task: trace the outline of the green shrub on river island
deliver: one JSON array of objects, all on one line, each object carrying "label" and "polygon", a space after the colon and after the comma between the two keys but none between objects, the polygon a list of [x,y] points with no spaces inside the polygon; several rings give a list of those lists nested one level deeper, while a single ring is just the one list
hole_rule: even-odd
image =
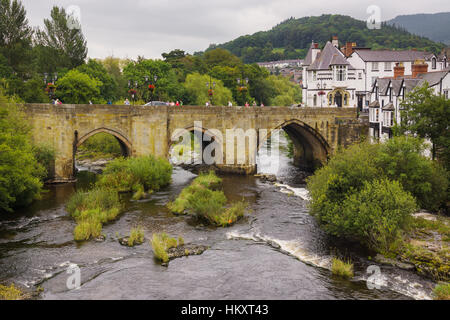
[{"label": "green shrub on river island", "polygon": [[184,245],[184,241],[180,236],[178,243],[176,239],[169,236],[165,233],[159,234],[153,234],[153,237],[151,243],[154,254],[157,259],[165,263],[169,261],[168,251],[169,249]]},{"label": "green shrub on river island", "polygon": [[[118,158],[109,163],[106,167],[98,182],[98,185],[115,189],[119,192],[133,192],[138,193],[142,197],[146,192],[150,193],[158,191],[163,187],[168,185],[170,182],[173,169],[171,164],[166,159],[158,158],[151,156],[143,156],[145,157],[131,158]],[[138,196],[133,198],[137,200]]]},{"label": "green shrub on river island", "polygon": [[122,208],[117,190],[97,187],[89,191],[79,191],[72,196],[67,205],[67,210],[77,222],[77,225],[74,231],[74,239],[77,241],[87,240],[101,236],[102,229],[102,225],[117,218]]},{"label": "green shrub on river island", "polygon": [[247,208],[247,204],[243,201],[232,204],[229,208],[226,208],[227,202],[227,198],[222,190],[218,190],[221,186],[222,180],[215,175],[213,171],[207,174],[202,174],[197,178],[193,182],[189,187],[185,188],[174,202],[168,204],[168,208],[174,213],[179,214],[189,214],[195,216],[199,219],[216,226],[225,227],[230,226],[243,217]]}]

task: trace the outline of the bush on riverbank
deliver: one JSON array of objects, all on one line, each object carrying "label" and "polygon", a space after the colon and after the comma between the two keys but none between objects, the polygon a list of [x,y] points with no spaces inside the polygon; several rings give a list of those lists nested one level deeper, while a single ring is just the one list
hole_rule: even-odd
[{"label": "bush on riverbank", "polygon": [[450,300],[450,283],[444,283],[446,284],[441,284],[437,285],[433,291],[434,300]]},{"label": "bush on riverbank", "polygon": [[332,263],[332,273],[335,275],[345,279],[349,279],[353,278],[354,274],[354,268],[353,264],[349,261],[344,261],[337,258],[333,258]]},{"label": "bush on riverbank", "polygon": [[178,243],[176,239],[169,236],[165,233],[159,234],[153,234],[152,242],[151,243],[154,254],[157,259],[165,263],[169,262],[168,249],[175,248],[179,246],[184,245],[184,241],[180,236]]},{"label": "bush on riverbank", "polygon": [[[308,178],[308,187],[312,200],[310,204],[312,213],[328,233],[339,236],[359,241],[365,245],[379,252],[389,251],[389,246],[399,239],[401,232],[408,224],[408,218],[416,208],[413,196],[417,199],[417,202],[426,208],[437,208],[446,200],[447,184],[446,172],[419,153],[423,149],[421,140],[403,137],[393,139],[384,144],[376,144],[372,145],[365,143],[353,146],[339,153],[329,161],[327,165],[316,172],[314,176]],[[433,205],[433,201],[439,205]]]},{"label": "bush on riverbank", "polygon": [[116,190],[96,187],[95,189],[88,191],[79,191],[72,196],[66,206],[67,210],[77,222],[77,225],[74,231],[74,239],[77,241],[89,240],[91,238],[96,238],[100,236],[102,231],[102,225],[117,218],[121,210],[122,206],[120,202],[119,196]]},{"label": "bush on riverbank", "polygon": [[173,212],[177,214],[190,214],[208,223],[216,226],[225,227],[229,226],[233,224],[243,217],[247,208],[247,204],[243,201],[232,204],[229,208],[225,208],[227,202],[227,198],[222,190],[218,190],[222,184],[222,180],[213,172],[206,174],[202,174],[197,178],[193,182],[189,187],[185,188],[174,202],[168,204],[168,208]]},{"label": "bush on riverbank", "polygon": [[120,192],[142,192],[142,190],[149,192],[159,191],[162,187],[167,186],[170,182],[173,169],[171,164],[166,159],[158,158],[151,156],[143,156],[145,157],[131,158],[118,158],[109,163],[101,176],[97,185],[113,188]]},{"label": "bush on riverbank", "polygon": [[45,169],[36,159],[33,149],[31,137],[31,127],[25,116],[16,105],[16,101],[4,97],[0,89],[0,212],[11,212],[16,208],[28,205],[34,200],[39,198],[43,185],[42,180],[47,174]]}]

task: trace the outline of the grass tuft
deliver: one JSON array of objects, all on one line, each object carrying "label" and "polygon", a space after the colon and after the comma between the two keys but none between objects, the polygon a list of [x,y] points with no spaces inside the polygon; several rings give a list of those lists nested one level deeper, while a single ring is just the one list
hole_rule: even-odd
[{"label": "grass tuft", "polygon": [[0,285],[0,300],[22,300],[25,298],[25,294],[19,289],[14,286],[14,284],[10,284],[12,285],[8,287],[3,285]]},{"label": "grass tuft", "polygon": [[170,260],[169,259],[167,251],[168,250],[172,248],[176,248],[178,245],[176,238],[172,238],[165,233],[160,233],[162,234],[153,234],[152,242],[151,243],[154,254],[157,259],[165,263],[166,263]]},{"label": "grass tuft", "polygon": [[445,283],[437,285],[433,291],[434,300],[450,300],[450,283]]},{"label": "grass tuft", "polygon": [[144,238],[145,238],[144,232],[141,227],[136,227],[138,228],[133,228],[130,233],[130,236],[128,240],[128,246],[131,247],[141,244],[144,242]]},{"label": "grass tuft", "polygon": [[354,268],[353,264],[349,261],[344,261],[337,258],[333,258],[332,265],[332,273],[337,276],[341,277],[345,279],[349,279],[353,278],[354,274]]}]

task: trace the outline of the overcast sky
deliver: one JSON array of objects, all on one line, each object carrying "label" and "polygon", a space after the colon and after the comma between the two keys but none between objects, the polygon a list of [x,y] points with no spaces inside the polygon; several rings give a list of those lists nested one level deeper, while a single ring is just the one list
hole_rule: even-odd
[{"label": "overcast sky", "polygon": [[405,1],[377,0],[316,0],[312,1],[296,0],[96,0],[22,0],[27,11],[30,24],[34,26],[42,26],[43,19],[48,17],[52,6],[56,5],[65,7],[76,6],[80,8],[83,33],[88,40],[89,57],[102,58],[110,55],[133,58],[142,55],[148,58],[161,58],[161,53],[177,49],[181,49],[191,53],[204,50],[212,43],[222,43],[243,35],[269,29],[280,22],[292,16],[297,18],[327,13],[344,14],[363,20],[368,18],[367,8],[372,4],[380,7],[382,20],[388,20],[398,15],[418,13],[432,13],[450,11],[450,2],[441,0],[428,0],[425,5],[423,0],[409,0],[405,6]]}]

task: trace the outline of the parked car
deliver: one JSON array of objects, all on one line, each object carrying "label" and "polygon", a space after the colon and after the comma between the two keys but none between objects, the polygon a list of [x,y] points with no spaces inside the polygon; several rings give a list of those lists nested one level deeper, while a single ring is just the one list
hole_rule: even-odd
[{"label": "parked car", "polygon": [[159,101],[153,101],[149,102],[143,106],[168,106],[169,104],[165,102]]}]

